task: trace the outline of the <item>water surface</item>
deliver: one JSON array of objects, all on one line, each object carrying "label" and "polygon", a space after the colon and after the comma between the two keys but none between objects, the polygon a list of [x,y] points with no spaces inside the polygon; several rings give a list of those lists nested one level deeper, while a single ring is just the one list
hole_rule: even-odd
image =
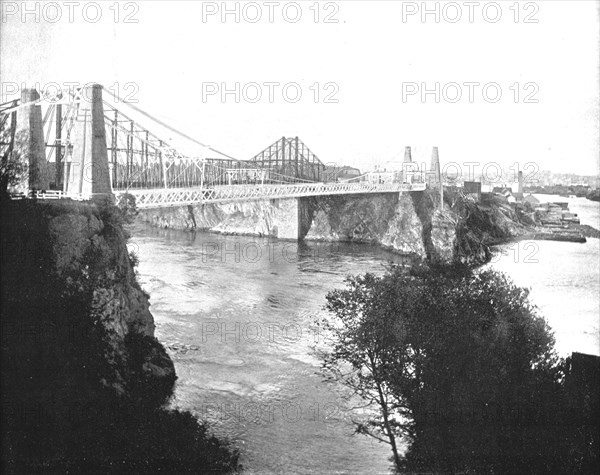
[{"label": "water surface", "polygon": [[[543,241],[525,241],[499,246],[493,262],[489,265],[498,270],[507,273],[516,284],[531,289],[530,299],[539,307],[541,313],[548,321],[555,334],[557,351],[564,357],[575,351],[600,356],[600,239],[587,238],[587,242],[582,244],[578,243]],[[600,203],[581,198],[566,198],[555,195],[535,195],[541,202],[568,201],[570,210],[579,216],[581,222],[600,230]]]},{"label": "water surface", "polygon": [[168,347],[174,360],[178,377],[175,405],[190,410],[210,421],[216,433],[231,438],[242,451],[242,463],[253,473],[388,473],[390,451],[388,446],[361,435],[353,435],[352,419],[360,415],[340,395],[340,387],[323,381],[319,360],[313,349],[324,342],[313,322],[322,315],[327,291],[342,286],[345,275],[370,272],[383,273],[389,261],[400,262],[399,256],[368,245],[310,243],[306,245],[258,238],[162,230],[139,226],[134,231],[132,242],[140,256],[139,274],[142,287],[151,294],[151,309],[157,325],[156,337]]}]

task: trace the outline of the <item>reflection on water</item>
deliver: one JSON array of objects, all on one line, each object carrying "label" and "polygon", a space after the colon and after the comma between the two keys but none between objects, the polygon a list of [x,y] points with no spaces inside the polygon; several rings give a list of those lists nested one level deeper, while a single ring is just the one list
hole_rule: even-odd
[{"label": "reflection on water", "polygon": [[[210,421],[216,433],[231,438],[242,451],[242,461],[250,473],[388,473],[389,447],[362,436],[353,436],[352,418],[356,415],[340,396],[340,388],[324,382],[312,348],[323,341],[312,322],[323,313],[324,298],[328,290],[342,286],[344,275],[368,272],[382,273],[388,261],[401,262],[400,256],[368,245],[311,243],[305,244],[248,237],[221,236],[203,233],[192,234],[140,226],[134,230],[132,242],[140,257],[139,273],[142,285],[151,295],[152,310],[157,324],[157,336],[168,348],[175,362],[178,377],[175,404]],[[556,333],[558,350],[564,355],[574,351],[598,354],[599,240],[590,239],[586,244],[537,241],[534,256],[522,243],[504,246],[506,254],[490,265],[509,274],[518,284],[532,288],[531,298],[539,307]],[[598,203],[576,200],[570,207],[581,216],[582,222],[598,226]]]}]

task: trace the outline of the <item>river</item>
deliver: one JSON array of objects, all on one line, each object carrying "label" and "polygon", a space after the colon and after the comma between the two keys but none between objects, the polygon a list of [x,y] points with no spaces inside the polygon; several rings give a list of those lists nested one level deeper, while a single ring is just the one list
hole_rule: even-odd
[{"label": "river", "polygon": [[[351,244],[297,243],[242,236],[227,236],[166,230],[137,225],[130,243],[141,259],[138,269],[141,285],[151,296],[151,309],[157,325],[156,337],[167,346],[175,363],[178,379],[173,404],[209,421],[215,434],[229,438],[241,451],[243,464],[248,473],[312,474],[317,473],[389,473],[389,447],[362,435],[353,435],[352,420],[361,414],[342,398],[344,389],[334,383],[324,382],[315,350],[324,342],[313,322],[323,315],[326,291],[342,287],[345,275],[368,272],[383,273],[387,263],[401,261],[397,255],[370,245]],[[491,266],[509,274],[517,284],[532,287],[531,297],[556,333],[558,351],[563,355],[573,351],[600,354],[598,346],[599,241],[590,238],[586,244],[543,242],[514,244],[500,247]],[[599,204],[579,199],[571,201],[571,210],[579,214],[583,222],[600,228]]]},{"label": "river", "polygon": [[[600,356],[600,239],[588,238],[585,244],[550,241],[524,241],[499,246],[492,261],[488,266],[508,274],[517,285],[530,288],[530,298],[538,307],[540,312],[547,320],[555,335],[557,352],[562,356],[567,356],[574,351]],[[567,201],[571,212],[577,213],[581,222],[600,230],[600,203],[581,198],[566,198],[555,195],[534,195],[542,202]]]}]

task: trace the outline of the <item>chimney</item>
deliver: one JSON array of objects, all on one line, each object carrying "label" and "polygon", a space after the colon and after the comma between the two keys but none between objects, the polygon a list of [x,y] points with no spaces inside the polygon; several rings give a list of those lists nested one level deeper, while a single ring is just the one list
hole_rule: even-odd
[{"label": "chimney", "polygon": [[523,193],[523,173],[524,172],[520,171],[518,173],[518,193]]},{"label": "chimney", "polygon": [[433,147],[431,159],[430,170],[430,183],[437,183],[441,182],[441,169],[440,165],[438,147]]}]

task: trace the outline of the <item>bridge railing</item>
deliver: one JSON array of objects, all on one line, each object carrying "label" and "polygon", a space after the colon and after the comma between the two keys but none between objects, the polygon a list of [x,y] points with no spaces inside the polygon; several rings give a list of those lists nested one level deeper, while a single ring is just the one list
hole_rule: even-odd
[{"label": "bridge railing", "polygon": [[61,190],[31,190],[27,193],[19,192],[11,193],[9,197],[13,200],[31,199],[40,200],[52,200],[69,199],[77,201],[88,201],[97,196],[108,196],[104,193],[91,194],[89,193],[83,193],[65,192]]},{"label": "bridge railing", "polygon": [[[351,183],[347,182],[327,183],[264,184],[260,185],[225,185],[206,188],[172,188],[113,190],[117,203],[129,195],[134,196],[137,208],[146,209],[187,205],[267,199],[277,199],[346,194],[360,194],[421,191],[427,187],[425,183],[388,183],[376,184],[368,182]],[[17,199],[32,198],[42,200],[72,199],[80,201],[93,199],[90,194],[74,193],[55,190],[36,190],[26,194],[16,194],[11,197]]]},{"label": "bridge railing", "polygon": [[[126,193],[134,196],[136,200],[136,206],[141,209],[148,208],[155,208],[195,204],[229,202],[262,199],[289,198],[345,194],[356,194],[419,191],[425,190],[426,184],[413,184],[397,183],[373,184],[366,182],[360,183],[322,183],[275,185],[270,184],[260,185],[237,185],[206,188],[172,189],[138,190],[130,190]],[[118,201],[125,193],[116,193]]]}]

